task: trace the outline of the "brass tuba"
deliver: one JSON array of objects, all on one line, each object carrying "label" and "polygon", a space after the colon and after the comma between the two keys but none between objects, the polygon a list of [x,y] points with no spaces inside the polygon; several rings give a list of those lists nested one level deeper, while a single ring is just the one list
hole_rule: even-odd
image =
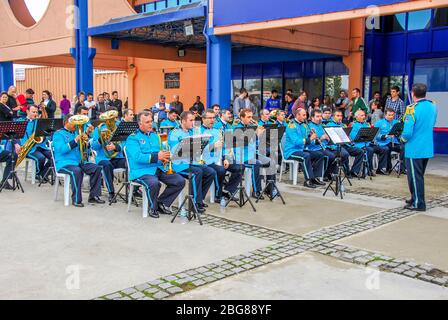
[{"label": "brass tuba", "polygon": [[98,126],[97,129],[99,132],[100,140],[104,151],[107,157],[111,159],[115,158],[119,153],[115,151],[108,151],[106,147],[111,143],[111,140],[117,128],[116,124],[116,120],[118,117],[118,111],[114,110],[110,110],[100,115],[100,120],[104,121],[108,129],[101,130],[101,126]]},{"label": "brass tuba", "polygon": [[72,116],[69,120],[69,124],[70,123],[76,127],[78,131],[78,136],[80,137],[79,144],[79,148],[81,156],[81,163],[84,164],[88,159],[88,141],[85,141],[83,137],[84,133],[84,125],[90,121],[89,117],[84,115],[74,115],[76,116]]}]

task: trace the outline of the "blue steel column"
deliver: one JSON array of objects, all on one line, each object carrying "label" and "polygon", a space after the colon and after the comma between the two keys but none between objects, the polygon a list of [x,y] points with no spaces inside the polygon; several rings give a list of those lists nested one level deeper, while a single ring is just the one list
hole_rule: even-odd
[{"label": "blue steel column", "polygon": [[0,64],[0,91],[7,91],[10,86],[14,84],[14,78],[13,63],[11,62],[3,62],[1,63]]},{"label": "blue steel column", "polygon": [[208,35],[207,40],[207,103],[210,108],[214,104],[218,104],[223,108],[228,109],[230,108],[231,94],[231,49],[232,47],[230,35],[218,36],[210,35],[210,28],[206,31]]},{"label": "blue steel column", "polygon": [[76,15],[75,40],[76,47],[71,49],[71,53],[75,61],[76,73],[76,91],[78,92],[82,91],[86,92],[93,92],[93,60],[96,54],[96,49],[89,47],[88,26],[88,0],[74,0],[74,4],[78,9],[78,14]]}]

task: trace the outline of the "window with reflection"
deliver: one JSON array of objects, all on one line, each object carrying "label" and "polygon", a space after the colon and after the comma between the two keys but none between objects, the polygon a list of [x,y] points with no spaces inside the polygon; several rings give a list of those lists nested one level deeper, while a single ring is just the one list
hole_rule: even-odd
[{"label": "window with reflection", "polygon": [[231,89],[232,90],[231,95],[232,101],[240,94],[240,90],[242,87],[242,80],[232,80]]},{"label": "window with reflection", "polygon": [[380,91],[381,83],[381,78],[379,77],[372,77],[371,80],[372,81],[371,90],[372,94],[377,91],[382,92]]},{"label": "window with reflection", "polygon": [[401,32],[406,30],[406,13],[400,13],[395,15],[385,16],[384,19],[384,32]]},{"label": "window with reflection", "polygon": [[322,99],[322,95],[323,85],[322,78],[309,78],[304,80],[304,89],[307,93],[308,95],[308,99],[311,100],[316,97],[318,97]]},{"label": "window with reflection", "polygon": [[370,99],[370,78],[369,76],[365,76],[364,79],[364,92],[363,97],[366,99]]},{"label": "window with reflection", "polygon": [[303,90],[303,79],[299,78],[295,78],[297,79],[285,79],[285,90],[291,89],[293,92],[293,96],[296,97],[297,97],[300,91]]},{"label": "window with reflection", "polygon": [[435,27],[439,27],[448,26],[448,8],[439,8],[434,10],[434,15],[433,26]]},{"label": "window with reflection", "polygon": [[413,30],[418,30],[427,29],[430,27],[431,19],[431,10],[429,9],[427,10],[423,10],[411,12],[408,13],[408,30],[412,31]]}]

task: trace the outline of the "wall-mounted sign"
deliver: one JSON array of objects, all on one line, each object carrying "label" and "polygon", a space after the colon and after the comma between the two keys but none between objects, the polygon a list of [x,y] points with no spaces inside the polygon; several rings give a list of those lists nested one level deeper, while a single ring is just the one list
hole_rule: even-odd
[{"label": "wall-mounted sign", "polygon": [[165,73],[164,77],[165,79],[165,89],[179,89],[180,87],[180,73],[178,72],[174,73]]}]

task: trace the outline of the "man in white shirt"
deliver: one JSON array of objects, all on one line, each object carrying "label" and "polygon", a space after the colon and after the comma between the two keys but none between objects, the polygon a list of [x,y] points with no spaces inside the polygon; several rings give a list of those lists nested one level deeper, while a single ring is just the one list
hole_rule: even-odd
[{"label": "man in white shirt", "polygon": [[90,119],[95,119],[96,117],[96,111],[95,113],[96,106],[96,102],[94,101],[93,94],[88,92],[87,99],[84,103],[85,107],[87,107],[89,111],[88,115]]}]

